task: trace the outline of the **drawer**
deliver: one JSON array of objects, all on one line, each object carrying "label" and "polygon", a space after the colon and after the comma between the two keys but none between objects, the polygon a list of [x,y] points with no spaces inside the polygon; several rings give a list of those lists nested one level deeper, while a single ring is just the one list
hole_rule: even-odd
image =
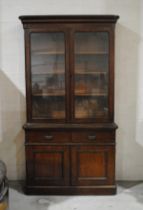
[{"label": "drawer", "polygon": [[87,131],[83,132],[85,131],[81,132],[72,132],[72,142],[96,142],[94,143],[99,142],[113,142],[115,139],[115,132],[113,131],[107,132],[109,131],[91,131],[85,132]]},{"label": "drawer", "polygon": [[40,142],[38,143],[45,142],[43,143],[50,142],[48,143],[53,142],[67,142],[71,141],[71,134],[69,132],[55,131],[27,131],[26,134],[26,141],[31,142]]}]

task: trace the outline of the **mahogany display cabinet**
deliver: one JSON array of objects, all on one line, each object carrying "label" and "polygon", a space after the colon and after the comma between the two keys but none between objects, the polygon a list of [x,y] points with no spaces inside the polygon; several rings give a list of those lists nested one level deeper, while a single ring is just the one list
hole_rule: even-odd
[{"label": "mahogany display cabinet", "polygon": [[115,24],[120,16],[110,15],[92,15],[90,16],[21,16],[19,17],[23,24],[25,35],[25,49],[26,87],[27,115],[27,121],[24,126],[25,132],[26,172],[26,194],[67,195],[69,194],[78,195],[116,194],[115,169],[115,133],[117,126],[114,122],[114,52]]}]

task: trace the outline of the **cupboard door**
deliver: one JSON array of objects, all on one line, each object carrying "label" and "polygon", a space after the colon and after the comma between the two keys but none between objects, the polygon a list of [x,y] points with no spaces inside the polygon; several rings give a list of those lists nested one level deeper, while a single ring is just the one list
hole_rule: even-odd
[{"label": "cupboard door", "polygon": [[74,75],[75,73],[74,80],[74,119],[79,120],[87,119],[89,121],[106,121],[108,117],[108,112],[109,108],[108,99],[109,94],[108,90],[109,84],[109,75],[108,77],[109,71],[109,33],[105,31],[105,32],[88,31],[82,32],[75,32],[74,35]]},{"label": "cupboard door", "polygon": [[32,88],[31,86],[32,91],[31,96],[31,109],[32,119],[64,120],[66,117],[66,98],[65,81],[66,83],[65,75],[65,71],[66,61],[65,57],[66,47],[66,37],[65,39],[66,33],[62,32],[53,32],[54,28],[53,31],[45,32],[32,32],[30,35],[30,41],[31,45],[30,49],[31,51],[30,55],[31,59],[31,82]]},{"label": "cupboard door", "polygon": [[113,146],[76,146],[72,148],[72,185],[82,185],[80,186],[89,185],[103,185],[114,184],[114,158],[115,154]]},{"label": "cupboard door", "polygon": [[27,184],[32,185],[59,185],[57,186],[64,185],[68,185],[69,183],[69,151],[68,147],[64,146],[26,146],[27,167]]}]

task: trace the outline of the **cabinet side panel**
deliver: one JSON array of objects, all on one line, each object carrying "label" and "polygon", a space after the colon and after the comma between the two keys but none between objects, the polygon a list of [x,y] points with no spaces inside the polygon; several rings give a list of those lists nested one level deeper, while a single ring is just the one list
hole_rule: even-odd
[{"label": "cabinet side panel", "polygon": [[25,29],[25,72],[26,88],[26,100],[27,116],[27,121],[29,122],[31,118],[31,111],[32,113],[31,106],[31,70],[30,66],[31,68],[30,53],[30,31],[29,29]]}]

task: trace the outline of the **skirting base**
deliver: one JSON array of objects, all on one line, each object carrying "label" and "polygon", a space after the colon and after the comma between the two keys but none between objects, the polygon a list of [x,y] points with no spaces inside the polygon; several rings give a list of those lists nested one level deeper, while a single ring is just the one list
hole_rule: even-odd
[{"label": "skirting base", "polygon": [[116,194],[116,186],[114,185],[110,185],[106,186],[106,185],[104,186],[71,186],[73,187],[69,186],[64,187],[62,186],[47,186],[49,187],[43,186],[26,186],[25,189],[25,193],[28,195],[111,195]]}]

